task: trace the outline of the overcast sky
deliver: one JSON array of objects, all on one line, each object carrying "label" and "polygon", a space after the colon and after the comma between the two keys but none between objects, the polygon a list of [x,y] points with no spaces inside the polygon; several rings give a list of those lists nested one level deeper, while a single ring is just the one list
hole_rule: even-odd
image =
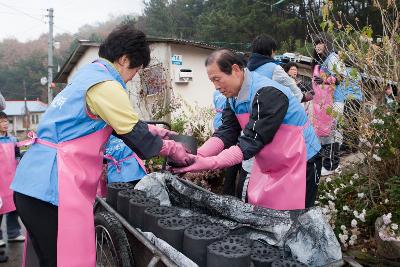
[{"label": "overcast sky", "polygon": [[50,8],[54,8],[54,34],[65,32],[76,33],[79,27],[88,24],[93,24],[106,21],[112,16],[129,14],[134,13],[141,14],[143,9],[143,0],[0,0],[0,41],[5,38],[14,37],[21,41],[25,41],[35,39],[43,33],[48,32],[47,15],[46,9]]}]

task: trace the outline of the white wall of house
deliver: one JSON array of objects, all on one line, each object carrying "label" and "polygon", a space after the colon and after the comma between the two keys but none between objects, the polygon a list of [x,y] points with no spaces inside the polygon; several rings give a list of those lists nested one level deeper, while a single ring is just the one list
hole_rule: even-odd
[{"label": "white wall of house", "polygon": [[31,113],[30,116],[30,128],[34,130],[36,130],[39,123],[41,119],[41,116],[45,113]]},{"label": "white wall of house", "polygon": [[89,47],[79,60],[71,71],[70,75],[68,77],[68,82],[69,82],[76,72],[78,70],[83,66],[93,61],[98,58],[98,51],[99,49],[100,48],[92,46],[94,47]]},{"label": "white wall of house", "polygon": [[[12,115],[14,116],[9,116],[9,121],[10,123],[9,127],[9,131],[15,135],[19,132],[25,131],[26,129],[23,123],[24,115]],[[31,130],[36,131],[39,123],[43,114],[44,113],[30,113],[30,125],[28,130]]]},{"label": "white wall of house", "polygon": [[[174,94],[183,98],[185,102],[191,106],[197,105],[201,107],[212,107],[212,97],[214,90],[213,84],[209,81],[204,64],[206,57],[213,51],[211,50],[189,45],[176,44],[167,42],[159,42],[150,44],[151,54],[151,59],[150,66],[161,63],[168,72],[166,78],[169,78],[169,85],[174,89]],[[127,83],[128,93],[135,110],[147,120],[148,115],[145,110],[143,109],[143,105],[138,105],[138,95],[141,87],[139,75],[136,75],[132,81]],[[89,47],[71,72],[68,78],[68,82],[80,67],[98,58],[98,47]],[[193,80],[186,83],[175,83],[175,75],[181,69],[191,69],[193,74]],[[182,65],[173,65],[171,59],[172,55],[182,55]],[[146,100],[151,101],[152,95]]]},{"label": "white wall of house", "polygon": [[[172,55],[182,55],[182,65],[175,65],[171,64],[171,70],[172,85],[175,93],[179,95],[192,106],[196,104],[201,107],[211,107],[213,103],[212,95],[215,89],[213,85],[208,78],[205,66],[204,64],[207,57],[212,51],[212,50],[191,46],[175,44],[171,44],[171,49]],[[180,69],[192,69],[193,80],[186,83],[175,83],[175,76]]]}]

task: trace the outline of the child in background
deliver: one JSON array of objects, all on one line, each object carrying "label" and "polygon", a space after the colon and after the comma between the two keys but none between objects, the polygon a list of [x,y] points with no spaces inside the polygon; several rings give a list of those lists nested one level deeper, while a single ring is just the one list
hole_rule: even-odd
[{"label": "child in background", "polygon": [[[13,192],[10,188],[10,185],[13,180],[18,160],[20,157],[20,153],[19,149],[16,145],[17,141],[15,137],[8,134],[8,126],[9,124],[7,116],[4,112],[0,111],[0,196],[2,200],[2,206],[0,209],[0,225],[3,218],[3,214],[6,214],[6,218],[8,242],[22,242],[26,239],[21,233],[21,227],[18,221],[18,215],[15,209],[13,198]],[[0,247],[4,247],[6,244],[4,240],[2,231],[0,229]]]}]

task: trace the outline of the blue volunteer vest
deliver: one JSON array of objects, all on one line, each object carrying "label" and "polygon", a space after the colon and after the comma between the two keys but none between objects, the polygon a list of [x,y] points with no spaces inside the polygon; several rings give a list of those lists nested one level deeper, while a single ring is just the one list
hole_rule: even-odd
[{"label": "blue volunteer vest", "polygon": [[[54,143],[58,143],[74,139],[91,134],[105,127],[106,123],[102,120],[89,117],[86,106],[86,91],[96,84],[106,81],[113,80],[118,81],[126,90],[126,86],[120,75],[110,62],[101,59],[81,68],[74,76],[69,84],[55,98],[44,114],[38,128],[37,132],[38,138]],[[58,205],[58,179],[57,156],[56,149],[41,144],[35,143],[31,147],[24,155],[17,168],[16,174],[11,187],[14,191],[48,202],[54,205]]]},{"label": "blue volunteer vest", "polygon": [[273,62],[270,62],[263,65],[262,65],[253,71],[255,72],[270,79],[272,79],[273,74],[275,67],[276,69],[277,64]]},{"label": "blue volunteer vest", "polygon": [[216,114],[214,118],[213,123],[214,130],[217,130],[222,124],[222,112],[226,105],[226,97],[223,95],[217,90],[216,90],[213,95],[213,101]]},{"label": "blue volunteer vest", "polygon": [[[233,111],[237,114],[251,113],[252,102],[258,90],[264,87],[271,86],[277,89],[286,95],[289,100],[289,104],[287,112],[282,123],[283,124],[298,126],[304,126],[308,119],[304,109],[291,92],[290,89],[256,72],[247,72],[250,76],[250,87],[246,99],[237,100],[235,106],[232,98],[229,98],[229,102]],[[303,130],[303,135],[305,140],[307,152],[307,160],[308,160],[318,153],[321,148],[319,141],[311,124]]]},{"label": "blue volunteer vest", "polygon": [[347,100],[351,100],[353,99],[358,100],[362,100],[362,94],[360,86],[361,81],[361,77],[360,73],[352,74],[352,68],[346,68],[345,73],[346,71],[345,76],[343,80],[336,88],[334,94],[334,102],[343,102]]},{"label": "blue volunteer vest", "polygon": [[133,155],[135,154],[122,140],[114,136],[110,136],[106,146],[105,154],[112,156],[118,163],[118,168],[111,160],[107,160],[107,183],[120,182],[129,182],[133,181],[138,180],[145,176],[146,174],[137,160]]}]

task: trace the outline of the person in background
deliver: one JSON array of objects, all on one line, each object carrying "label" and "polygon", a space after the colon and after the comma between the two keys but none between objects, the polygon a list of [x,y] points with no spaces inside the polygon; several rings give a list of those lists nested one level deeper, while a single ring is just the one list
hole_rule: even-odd
[{"label": "person in background", "polygon": [[[106,161],[107,169],[107,183],[122,182],[127,182],[131,183],[135,185],[142,178],[146,175],[146,169],[143,161],[138,157],[136,153],[131,150],[122,140],[112,135],[109,139],[107,143],[104,157]],[[149,129],[155,128],[160,129],[159,132],[163,131],[163,134],[159,133],[163,139],[168,139],[171,132],[165,129],[156,127],[149,125]]]},{"label": "person in background", "polygon": [[254,71],[275,81],[289,88],[298,101],[301,102],[306,100],[301,90],[297,85],[295,81],[287,74],[281,66],[277,64],[274,58],[277,49],[277,45],[274,39],[267,35],[259,35],[253,40],[252,45],[252,53],[250,57],[248,62],[247,67],[250,71]]},{"label": "person in background", "polygon": [[222,115],[222,124],[214,134],[198,150],[200,155],[195,157],[195,163],[187,167],[173,169],[174,173],[196,172],[196,171],[222,169],[237,164],[254,157],[254,162],[251,170],[249,184],[247,188],[247,198],[249,203],[267,208],[279,210],[287,210],[302,209],[313,206],[318,188],[321,160],[319,156],[320,145],[318,140],[303,108],[288,88],[264,76],[246,69],[241,59],[227,48],[215,51],[208,56],[205,63],[209,79],[215,86],[227,99],[226,106]]},{"label": "person in background", "polygon": [[[105,164],[103,173],[98,188],[98,195],[102,197],[106,197],[107,188],[107,184],[118,182],[126,182],[135,185],[147,174],[144,162],[138,157],[136,153],[131,150],[121,139],[111,135],[107,142],[103,162]],[[170,136],[176,134],[175,132],[167,130],[163,128],[148,124],[149,130],[152,134],[157,135],[163,139],[169,139]]]},{"label": "person in background", "polygon": [[314,95],[314,91],[313,91],[311,83],[306,82],[299,79],[298,78],[298,65],[294,62],[288,62],[283,67],[286,73],[293,79],[294,79],[297,85],[300,89],[304,96],[304,98],[302,102],[307,102],[312,100]]},{"label": "person in background", "polygon": [[322,146],[322,159],[323,165],[321,173],[322,176],[330,175],[334,173],[341,173],[339,152],[341,143],[343,138],[338,126],[337,120],[343,113],[344,107],[344,103],[340,101],[334,101],[334,93],[339,83],[339,79],[336,76],[344,73],[344,66],[333,49],[332,45],[332,41],[330,37],[324,34],[321,34],[313,38],[314,44],[314,50],[312,66],[312,70],[313,80],[312,84],[315,94],[312,103],[312,121],[314,128]]},{"label": "person in background", "polygon": [[107,143],[104,157],[107,161],[107,183],[122,182],[130,182],[136,184],[140,179],[146,175],[146,170],[143,161],[127,146],[126,146],[122,140],[114,136],[111,136]]},{"label": "person in background", "polygon": [[[3,96],[0,91],[0,111],[4,110],[6,106],[6,104],[5,100]],[[4,251],[2,249],[0,252],[0,263],[3,263],[8,261],[8,256],[6,256]],[[2,201],[1,201],[0,202],[0,209],[2,205]],[[1,200],[1,197],[0,195],[0,201]]]},{"label": "person in background", "polygon": [[[13,199],[13,192],[10,188],[10,185],[14,176],[18,161],[20,157],[20,151],[17,145],[17,139],[8,133],[8,128],[9,124],[7,115],[4,112],[0,111],[0,194],[2,205],[0,209],[0,226],[4,217],[6,217],[6,221],[8,242],[22,242],[26,239],[21,233],[21,227],[18,221],[18,214],[15,207]],[[0,247],[5,247],[6,245],[2,231],[0,228]],[[0,259],[6,260],[4,255],[0,255]]]},{"label": "person in background", "polygon": [[213,107],[214,105],[215,115],[213,121],[213,126],[214,130],[217,130],[222,123],[222,113],[226,103],[226,97],[223,95],[217,90],[215,90],[213,94]]},{"label": "person in background", "polygon": [[362,78],[359,72],[354,68],[350,67],[350,64],[345,64],[347,65],[344,70],[344,73],[338,76],[339,83],[336,87],[334,94],[334,104],[339,102],[344,104],[343,114],[346,119],[346,125],[343,125],[343,141],[340,147],[340,156],[356,152],[358,145],[359,141],[358,136],[358,123],[359,111],[361,106],[361,102],[363,98],[362,89],[361,91],[362,83]]},{"label": "person in background", "polygon": [[395,103],[397,102],[396,100],[397,90],[396,86],[392,84],[388,84],[385,89],[384,102],[388,107],[392,108]]},{"label": "person in background", "polygon": [[[231,167],[226,168],[224,173],[223,190],[223,195],[227,195],[236,196],[236,181],[241,168],[241,164],[238,164]],[[213,120],[213,126],[215,132],[218,128],[222,125],[222,113],[226,105],[226,97],[217,90],[216,89],[213,95],[213,100],[214,108],[216,113]]]},{"label": "person in background", "polygon": [[162,139],[157,128],[152,130],[145,122],[141,121],[134,111],[127,93],[126,83],[132,79],[141,68],[145,68],[150,63],[150,49],[145,34],[131,25],[126,24],[115,28],[99,47],[99,59],[80,68],[72,78],[69,83],[54,99],[45,112],[37,129],[37,138],[32,139],[33,144],[24,155],[19,164],[11,187],[14,191],[14,197],[17,210],[28,232],[29,238],[38,257],[41,267],[64,267],[75,266],[96,267],[96,250],[93,208],[97,189],[103,168],[103,154],[105,145],[111,134],[123,140],[126,145],[142,159],[147,159],[159,155],[168,157],[177,164],[186,166],[192,163],[193,159],[186,151],[184,146],[171,140]]}]

